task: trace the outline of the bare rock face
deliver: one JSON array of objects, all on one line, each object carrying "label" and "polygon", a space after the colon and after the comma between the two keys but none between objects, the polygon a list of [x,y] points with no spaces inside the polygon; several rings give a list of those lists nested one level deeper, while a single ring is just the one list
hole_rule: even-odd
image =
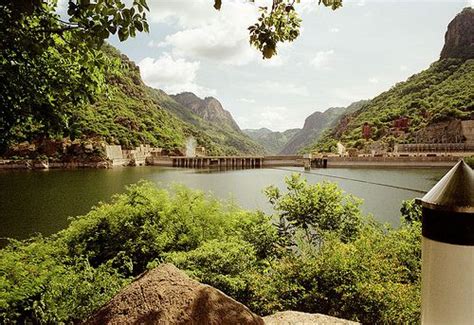
[{"label": "bare rock face", "polygon": [[170,264],[165,264],[145,273],[119,293],[108,303],[87,320],[85,324],[93,325],[114,324],[221,324],[242,324],[257,325],[264,324],[262,318],[252,313],[247,307],[227,296],[219,290],[190,279],[186,274]]},{"label": "bare rock face", "polygon": [[173,99],[182,105],[190,109],[192,112],[201,117],[205,120],[214,124],[223,126],[225,125],[236,131],[240,132],[240,128],[233,118],[230,112],[224,109],[221,104],[216,98],[212,97],[207,97],[203,99],[200,98],[194,94],[189,92],[185,92],[180,94],[171,96]]},{"label": "bare rock face", "polygon": [[360,323],[347,320],[329,316],[320,314],[314,314],[292,311],[287,311],[283,312],[279,312],[273,315],[267,316],[263,318],[266,325],[316,325],[321,324],[327,325],[331,324],[348,325],[355,325]]},{"label": "bare rock face", "polygon": [[474,8],[466,8],[461,12],[448,24],[448,29],[445,35],[445,44],[440,55],[440,59],[453,58],[470,59],[474,58]]}]

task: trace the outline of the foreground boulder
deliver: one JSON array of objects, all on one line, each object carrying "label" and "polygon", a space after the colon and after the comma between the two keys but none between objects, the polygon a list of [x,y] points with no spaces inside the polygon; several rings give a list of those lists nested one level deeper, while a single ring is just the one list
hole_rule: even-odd
[{"label": "foreground boulder", "polygon": [[186,274],[170,264],[164,264],[142,275],[118,294],[108,303],[87,320],[85,324],[169,324],[264,324],[262,318],[252,313],[248,308],[216,289],[193,280],[189,278]]},{"label": "foreground boulder", "polygon": [[312,314],[300,312],[292,311],[286,311],[284,312],[279,312],[273,315],[264,317],[265,324],[270,325],[312,325],[323,324],[325,325],[330,324],[353,325],[360,324],[358,323],[347,320],[329,316],[320,314]]}]

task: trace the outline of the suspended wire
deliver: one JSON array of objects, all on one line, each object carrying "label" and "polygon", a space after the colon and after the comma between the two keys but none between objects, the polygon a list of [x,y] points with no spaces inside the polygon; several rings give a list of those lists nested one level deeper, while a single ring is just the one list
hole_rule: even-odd
[{"label": "suspended wire", "polygon": [[[428,192],[427,191],[400,186],[388,184],[375,182],[364,180],[347,177],[335,175],[321,173],[304,170],[303,173],[308,174],[322,176],[330,178],[333,178],[347,180],[357,182],[374,185],[379,186],[392,188],[396,189],[409,191],[418,193],[422,194],[426,194]],[[286,171],[296,172],[295,170],[286,168],[278,167],[272,167],[271,169],[281,170]]]}]

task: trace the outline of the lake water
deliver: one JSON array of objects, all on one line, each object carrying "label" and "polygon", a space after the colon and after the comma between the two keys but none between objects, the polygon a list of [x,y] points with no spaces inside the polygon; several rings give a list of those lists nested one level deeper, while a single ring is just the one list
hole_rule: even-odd
[{"label": "lake water", "polygon": [[[306,172],[299,168],[231,170],[226,171],[181,169],[154,167],[134,167],[102,170],[89,169],[77,170],[19,171],[0,172],[0,238],[9,237],[24,239],[37,232],[48,235],[66,227],[68,223],[68,217],[85,214],[100,201],[108,201],[113,194],[123,192],[126,186],[142,179],[150,180],[160,186],[168,187],[173,183],[180,183],[190,187],[212,193],[223,199],[231,198],[246,209],[260,209],[271,214],[271,208],[262,192],[265,187],[272,184],[284,188],[284,177],[294,172],[301,172],[312,183],[328,180],[338,183],[344,191],[364,199],[363,209],[364,213],[372,213],[378,220],[395,225],[399,225],[399,211],[402,200],[423,196],[423,194],[408,189],[427,191],[446,173],[447,169],[366,169],[362,168],[352,169],[316,169]],[[361,182],[357,180],[396,186],[391,187]]]}]

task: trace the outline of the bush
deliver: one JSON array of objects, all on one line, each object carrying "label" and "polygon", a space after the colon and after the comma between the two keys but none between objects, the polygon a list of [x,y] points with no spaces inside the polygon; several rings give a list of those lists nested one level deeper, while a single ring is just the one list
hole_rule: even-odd
[{"label": "bush", "polygon": [[[38,237],[24,242],[13,241],[0,252],[0,323],[56,323],[82,320],[106,302],[138,274],[165,261],[172,262],[196,279],[219,289],[245,304],[257,313],[268,314],[281,310],[290,309],[314,313],[323,313],[370,323],[410,323],[418,321],[420,308],[420,223],[414,218],[397,229],[391,229],[361,215],[359,208],[360,201],[343,193],[336,185],[328,183],[309,185],[297,175],[286,180],[288,190],[284,195],[274,188],[266,189],[280,219],[287,219],[290,230],[285,232],[281,224],[273,225],[271,217],[259,212],[247,212],[229,203],[218,201],[200,192],[178,187],[170,191],[159,189],[145,182],[130,186],[126,193],[115,196],[110,204],[101,204],[86,215],[73,220],[68,228],[49,238]],[[405,214],[412,215],[414,206],[405,204]]]},{"label": "bush", "polygon": [[287,193],[282,194],[278,188],[274,186],[268,187],[265,192],[270,202],[278,213],[278,217],[289,223],[293,228],[303,230],[308,240],[313,241],[321,240],[323,236],[327,233],[337,234],[342,241],[348,241],[357,236],[357,234],[362,224],[360,208],[362,201],[350,195],[346,195],[335,183],[325,182],[310,185],[298,174],[294,174],[286,179],[287,189]]},{"label": "bush", "polygon": [[27,243],[13,242],[6,248],[0,251],[0,323],[27,323],[31,322],[54,323],[69,320],[80,320],[86,318],[96,307],[105,303],[125,285],[130,281],[125,279],[113,268],[107,265],[96,268],[90,266],[87,259],[79,258],[69,259],[61,248],[57,246],[55,241],[37,238]]},{"label": "bush", "polygon": [[470,167],[474,169],[474,156],[470,156],[472,157],[468,157],[464,158],[464,160]]}]

